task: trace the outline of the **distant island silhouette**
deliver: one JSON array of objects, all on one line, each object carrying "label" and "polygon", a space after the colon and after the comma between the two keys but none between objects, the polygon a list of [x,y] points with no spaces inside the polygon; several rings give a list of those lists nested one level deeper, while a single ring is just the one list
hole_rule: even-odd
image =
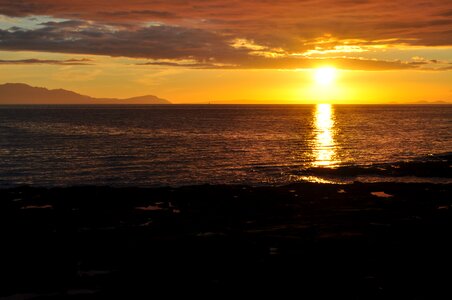
[{"label": "distant island silhouette", "polygon": [[171,104],[171,102],[153,95],[148,95],[129,98],[125,99],[109,98],[96,98],[76,93],[72,91],[61,89],[50,89],[39,87],[35,87],[22,83],[8,83],[0,85],[0,104]]}]

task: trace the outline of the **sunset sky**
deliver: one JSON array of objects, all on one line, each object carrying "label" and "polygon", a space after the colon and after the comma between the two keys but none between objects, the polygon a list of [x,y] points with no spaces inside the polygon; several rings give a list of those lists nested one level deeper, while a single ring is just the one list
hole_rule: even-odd
[{"label": "sunset sky", "polygon": [[[62,88],[97,97],[128,97],[151,94],[179,103],[227,103],[231,102],[254,103],[357,103],[437,101],[452,102],[452,0],[423,1],[353,0],[281,0],[277,1],[257,0],[173,0],[169,1],[119,0],[46,0],[34,1],[0,0],[0,83],[19,82],[50,88]],[[316,77],[316,69],[324,67],[334,70],[331,80],[324,82]]]}]

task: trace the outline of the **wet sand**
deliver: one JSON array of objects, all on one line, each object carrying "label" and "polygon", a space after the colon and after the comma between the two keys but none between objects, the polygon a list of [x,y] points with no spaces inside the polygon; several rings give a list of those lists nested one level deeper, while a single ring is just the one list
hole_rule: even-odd
[{"label": "wet sand", "polygon": [[452,277],[452,185],[436,184],[382,183],[326,184],[300,183],[279,187],[220,186],[198,186],[154,189],[94,187],[55,188],[49,189],[24,187],[0,190],[0,210],[2,249],[0,273],[2,278],[0,295],[9,299],[93,299],[118,297],[122,299],[160,298],[178,295],[207,298],[272,296],[276,299],[287,298],[322,299],[450,299],[452,292],[450,285]]}]

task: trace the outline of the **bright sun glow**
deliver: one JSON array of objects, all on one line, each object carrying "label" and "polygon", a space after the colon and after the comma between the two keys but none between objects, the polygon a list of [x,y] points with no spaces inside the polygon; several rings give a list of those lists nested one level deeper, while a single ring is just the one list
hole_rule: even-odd
[{"label": "bright sun glow", "polygon": [[314,77],[316,83],[322,85],[326,86],[327,85],[331,85],[334,81],[336,77],[337,73],[336,69],[332,67],[322,67],[315,70]]}]

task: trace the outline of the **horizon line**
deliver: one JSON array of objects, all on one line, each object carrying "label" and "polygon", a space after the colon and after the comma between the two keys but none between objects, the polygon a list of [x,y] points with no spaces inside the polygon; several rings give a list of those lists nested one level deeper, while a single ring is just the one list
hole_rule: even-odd
[{"label": "horizon line", "polygon": [[224,105],[242,105],[240,106],[265,105],[319,105],[323,104],[336,105],[399,105],[452,105],[452,102],[445,102],[439,103],[435,102],[427,103],[391,103],[387,102],[375,103],[341,103],[327,102],[305,103],[190,103],[185,103],[156,104],[148,103],[139,104],[133,103],[68,103],[16,103],[18,104],[10,103],[0,103],[0,106],[180,106],[197,105],[202,106],[206,106],[213,105],[217,106]]}]

